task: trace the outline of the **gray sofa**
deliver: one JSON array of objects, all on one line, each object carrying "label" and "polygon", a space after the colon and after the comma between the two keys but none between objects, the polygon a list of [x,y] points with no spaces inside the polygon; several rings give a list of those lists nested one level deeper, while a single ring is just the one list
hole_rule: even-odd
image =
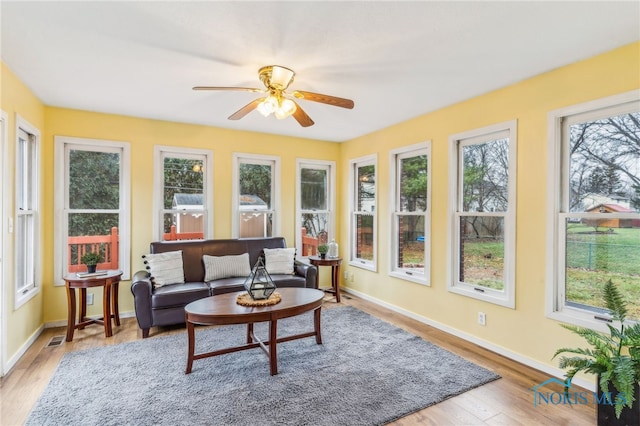
[{"label": "gray sofa", "polygon": [[[151,242],[150,253],[162,253],[181,250],[182,256],[185,282],[181,284],[171,284],[155,288],[147,270],[134,273],[131,288],[134,298],[135,314],[144,339],[149,336],[150,327],[185,323],[184,307],[190,302],[213,295],[244,290],[245,277],[224,278],[204,283],[205,273],[203,255],[217,256],[238,255],[249,252],[250,266],[254,265],[262,254],[263,248],[286,248],[285,238],[279,237],[267,238],[200,240]],[[277,287],[300,287],[315,288],[317,271],[316,267],[295,260],[293,275],[270,275]]]}]

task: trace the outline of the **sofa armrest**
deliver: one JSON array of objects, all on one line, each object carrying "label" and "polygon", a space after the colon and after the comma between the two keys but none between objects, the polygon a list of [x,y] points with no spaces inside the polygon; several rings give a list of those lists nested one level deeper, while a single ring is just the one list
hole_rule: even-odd
[{"label": "sofa armrest", "polygon": [[295,275],[300,276],[305,278],[306,282],[305,287],[308,288],[317,288],[317,268],[313,265],[308,264],[295,260],[294,265],[294,271]]},{"label": "sofa armrest", "polygon": [[153,293],[153,286],[151,282],[149,273],[146,271],[137,271],[132,278],[131,291],[134,297],[134,304],[136,317],[140,328],[144,330],[149,329],[152,325],[152,320],[151,297]]}]

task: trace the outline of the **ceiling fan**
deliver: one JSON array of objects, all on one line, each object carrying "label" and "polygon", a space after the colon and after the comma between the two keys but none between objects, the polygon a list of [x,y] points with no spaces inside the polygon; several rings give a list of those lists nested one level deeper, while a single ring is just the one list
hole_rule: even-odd
[{"label": "ceiling fan", "polygon": [[280,120],[292,115],[302,127],[312,126],[314,122],[299,105],[295,99],[302,99],[350,109],[355,106],[352,100],[333,96],[298,90],[291,92],[285,91],[293,81],[296,72],[288,68],[276,65],[272,65],[259,68],[259,77],[266,89],[238,87],[195,86],[192,90],[203,90],[244,91],[265,93],[266,96],[256,99],[243,107],[227,118],[231,120],[239,120],[255,109],[266,117],[272,113]]}]

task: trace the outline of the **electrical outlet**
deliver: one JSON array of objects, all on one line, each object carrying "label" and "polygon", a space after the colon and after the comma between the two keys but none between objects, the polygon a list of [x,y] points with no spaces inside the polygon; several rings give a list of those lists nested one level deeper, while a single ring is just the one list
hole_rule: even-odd
[{"label": "electrical outlet", "polygon": [[92,293],[88,293],[86,296],[86,301],[87,305],[93,305],[93,299],[94,295]]},{"label": "electrical outlet", "polygon": [[345,270],[343,274],[343,277],[345,281],[348,281],[349,277],[349,275],[348,271]]},{"label": "electrical outlet", "polygon": [[486,324],[486,314],[483,312],[478,312],[478,324],[485,326]]},{"label": "electrical outlet", "polygon": [[351,282],[355,281],[354,280],[354,274],[355,273],[351,272],[349,277]]}]

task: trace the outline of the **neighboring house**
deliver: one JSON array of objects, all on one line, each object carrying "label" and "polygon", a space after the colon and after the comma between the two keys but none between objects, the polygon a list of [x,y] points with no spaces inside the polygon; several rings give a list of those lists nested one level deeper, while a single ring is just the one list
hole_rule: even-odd
[{"label": "neighboring house", "polygon": [[[640,227],[640,220],[632,219],[626,219],[614,218],[603,221],[598,221],[597,227],[614,228],[625,228]],[[633,213],[634,211],[626,207],[616,204],[598,204],[588,209],[587,212],[594,213]]]},{"label": "neighboring house", "polygon": [[270,216],[267,203],[259,197],[255,195],[240,195],[240,210],[241,214],[240,233],[240,238],[262,237],[270,235],[267,230],[270,226]]},{"label": "neighboring house", "polygon": [[615,194],[606,195],[594,193],[587,193],[583,199],[582,204],[584,207],[584,211],[592,211],[597,206],[605,204],[615,204],[622,207],[629,209],[630,207],[630,200],[625,197],[614,195]]},{"label": "neighboring house", "polygon": [[202,232],[204,228],[204,217],[202,213],[195,213],[192,211],[197,210],[204,211],[203,198],[203,194],[192,194],[176,193],[173,198],[172,205],[172,209],[179,210],[185,210],[185,213],[176,213],[174,216],[174,222],[176,226],[176,232],[180,233],[195,232]]}]

